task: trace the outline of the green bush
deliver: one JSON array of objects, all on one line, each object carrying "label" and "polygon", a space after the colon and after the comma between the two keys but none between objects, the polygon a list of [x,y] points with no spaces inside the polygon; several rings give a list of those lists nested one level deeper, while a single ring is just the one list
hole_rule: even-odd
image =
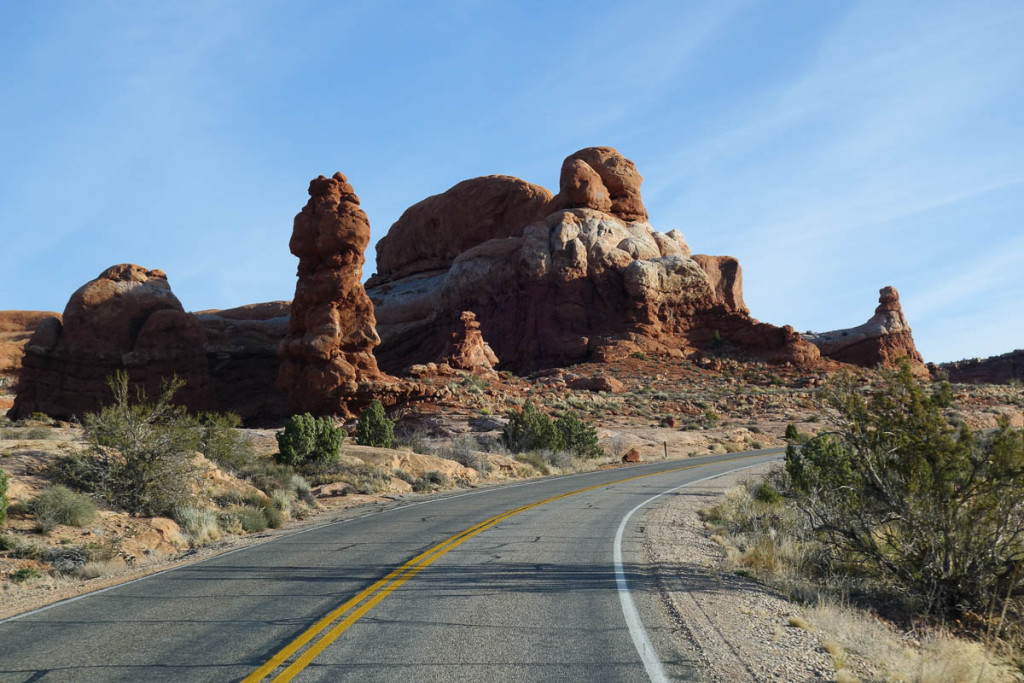
[{"label": "green bush", "polygon": [[87,496],[76,493],[61,485],[57,485],[44,490],[30,502],[29,509],[35,515],[37,527],[42,531],[48,532],[59,525],[64,525],[80,527],[94,520],[97,512],[94,504]]},{"label": "green bush", "polygon": [[415,480],[413,484],[413,488],[414,492],[429,492],[446,486],[448,482],[447,476],[442,473],[435,471],[426,471],[423,476]]},{"label": "green bush", "polygon": [[550,417],[536,409],[532,402],[527,401],[519,412],[511,411],[508,415],[509,420],[502,432],[502,442],[512,453],[520,453],[530,451],[546,450],[555,452],[566,451],[580,457],[588,458],[602,455],[603,451],[598,444],[596,430],[590,425],[582,421],[571,410],[553,422]]},{"label": "green bush", "polygon": [[526,401],[520,411],[511,410],[508,414],[508,422],[502,429],[502,442],[511,452],[515,453],[543,449],[558,450],[561,444],[559,432],[550,418],[546,414],[539,412],[531,401]]},{"label": "green bush", "polygon": [[560,437],[560,447],[580,457],[591,458],[603,455],[603,451],[599,445],[596,431],[594,427],[578,419],[574,412],[570,411],[555,421],[555,427]]},{"label": "green bush", "polygon": [[299,467],[334,463],[338,461],[341,446],[346,435],[344,430],[335,427],[331,419],[326,417],[316,418],[306,413],[289,418],[283,430],[276,435],[279,451],[274,458],[278,463]]},{"label": "green bush", "polygon": [[394,440],[394,422],[387,418],[383,407],[379,400],[374,400],[367,408],[359,419],[357,427],[357,441],[359,445],[387,448],[391,448]]},{"label": "green bush", "polygon": [[96,413],[85,414],[82,422],[85,438],[92,448],[92,461],[79,460],[73,475],[81,478],[87,490],[94,490],[111,505],[135,514],[152,515],[168,515],[179,505],[187,503],[192,498],[192,484],[198,479],[191,455],[201,446],[201,432],[195,419],[189,416],[186,409],[171,402],[175,393],[185,384],[178,378],[166,380],[156,401],[151,403],[142,389],[136,389],[134,400],[130,398],[128,373],[120,371],[107,380],[115,401]]},{"label": "green bush", "polygon": [[222,414],[212,413],[204,413],[199,418],[201,433],[199,449],[207,458],[222,468],[237,474],[252,468],[255,456],[250,439],[238,430],[241,425],[241,419],[233,413]]},{"label": "green bush", "polygon": [[928,392],[915,381],[906,361],[897,372],[887,374],[877,386],[863,391],[849,374],[835,379],[821,395],[836,430],[813,438],[802,447],[790,444],[785,460],[796,501],[821,539],[864,571],[919,601],[927,609],[939,615],[998,614],[1004,604],[1024,590],[1024,430],[1010,428],[1005,421],[990,434],[973,434],[966,426],[954,427],[948,412],[953,395],[948,383]]},{"label": "green bush", "polygon": [[788,423],[785,429],[785,433],[784,438],[788,441],[796,442],[800,439],[800,434],[797,428],[793,423]]},{"label": "green bush", "polygon": [[9,500],[7,495],[9,480],[8,475],[2,470],[0,470],[0,525],[3,525],[6,519]]}]

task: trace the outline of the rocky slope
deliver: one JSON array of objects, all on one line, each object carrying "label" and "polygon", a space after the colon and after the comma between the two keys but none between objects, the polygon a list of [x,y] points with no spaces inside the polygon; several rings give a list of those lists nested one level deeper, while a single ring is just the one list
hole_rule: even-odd
[{"label": "rocky slope", "polygon": [[[460,183],[446,193],[425,200],[403,215],[377,247],[378,272],[367,284],[382,342],[375,355],[389,373],[443,358],[449,331],[465,311],[474,313],[487,340],[505,368],[521,372],[648,351],[679,356],[723,344],[718,350],[760,360],[812,364],[820,353],[791,329],[762,324],[750,317],[742,300],[740,264],[730,257],[691,257],[690,249],[680,232],[658,233],[649,225],[639,190],[642,180],[633,163],[611,148],[585,148],[563,162],[558,196],[517,179],[493,176]],[[460,199],[473,188],[504,187],[468,204]]]},{"label": "rocky slope", "polygon": [[929,372],[915,346],[910,326],[902,310],[897,289],[888,285],[879,291],[879,304],[873,316],[865,323],[856,327],[820,333],[809,333],[802,336],[817,346],[823,355],[831,359],[864,367],[894,367],[900,358],[908,358],[915,374],[923,378],[929,376]]}]

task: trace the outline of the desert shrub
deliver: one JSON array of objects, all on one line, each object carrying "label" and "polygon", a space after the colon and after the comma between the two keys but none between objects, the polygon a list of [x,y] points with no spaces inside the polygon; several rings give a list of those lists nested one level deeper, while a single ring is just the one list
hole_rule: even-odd
[{"label": "desert shrub", "polygon": [[440,450],[436,455],[454,461],[465,467],[473,468],[484,474],[490,470],[490,466],[487,455],[481,450],[481,446],[476,439],[468,435],[464,435],[453,439],[449,447]]},{"label": "desert shrub", "polygon": [[309,482],[305,478],[295,473],[288,482],[290,490],[293,491],[297,499],[303,503],[310,506],[316,506],[316,501],[312,492],[312,488]]},{"label": "desert shrub", "polygon": [[241,419],[235,414],[204,413],[199,418],[201,433],[199,449],[207,458],[222,468],[235,473],[244,472],[252,466],[255,456],[250,439],[238,430],[241,425]]},{"label": "desert shrub", "polygon": [[392,471],[392,475],[397,478],[407,483],[412,484],[415,482],[415,477],[410,473],[406,470],[401,468],[394,468]]},{"label": "desert shrub", "polygon": [[429,492],[443,487],[448,484],[448,477],[442,473],[435,471],[426,471],[423,476],[415,480],[413,484],[413,490],[416,492]]},{"label": "desert shrub", "polygon": [[391,448],[394,440],[394,422],[387,418],[383,407],[379,400],[374,400],[366,409],[359,419],[357,427],[357,441],[359,445],[387,448]]},{"label": "desert shrub", "polygon": [[502,442],[511,451],[517,453],[541,449],[559,450],[561,445],[560,433],[549,416],[537,410],[532,401],[526,401],[520,411],[513,410],[508,413],[508,422],[502,429]]},{"label": "desert shrub", "polygon": [[69,473],[79,477],[88,490],[93,490],[113,506],[132,513],[150,515],[168,514],[178,505],[185,503],[191,498],[196,472],[191,457],[200,445],[200,431],[194,418],[190,417],[184,407],[172,404],[173,396],[185,383],[176,378],[165,381],[157,400],[151,403],[142,389],[136,389],[134,401],[130,399],[128,373],[120,371],[107,380],[115,398],[112,404],[104,407],[97,413],[86,414],[82,422],[85,438],[92,448],[93,458],[89,462],[78,460],[77,468],[69,466]]},{"label": "desert shrub", "polygon": [[11,579],[14,583],[21,583],[42,577],[42,572],[36,568],[30,567],[23,567],[9,574]]},{"label": "desert shrub", "polygon": [[7,495],[9,482],[9,476],[2,470],[0,470],[0,525],[4,525],[6,518],[9,504],[9,500]]},{"label": "desert shrub", "polygon": [[268,528],[268,522],[263,509],[249,506],[241,506],[231,509],[231,511],[245,533],[256,533],[264,531]]},{"label": "desert shrub", "polygon": [[279,450],[275,457],[278,463],[299,467],[337,462],[341,446],[346,435],[344,430],[335,427],[332,421],[326,417],[315,418],[308,413],[290,417],[286,423],[284,430],[276,434]]},{"label": "desert shrub", "polygon": [[51,564],[52,572],[57,575],[73,575],[89,561],[89,554],[87,550],[81,547],[70,546],[51,548],[47,553],[47,561]]},{"label": "desert shrub", "polygon": [[44,490],[30,502],[29,509],[35,515],[37,527],[42,531],[47,532],[59,525],[64,525],[80,527],[92,521],[96,516],[96,508],[93,502],[85,495],[76,493],[61,485],[57,485]]},{"label": "desert shrub", "polygon": [[219,527],[216,513],[193,505],[185,504],[175,508],[172,514],[173,519],[180,525],[192,547],[200,547],[217,540],[221,537],[221,531]]},{"label": "desert shrub", "polygon": [[547,476],[551,473],[551,469],[548,463],[540,452],[536,451],[531,452],[521,453],[515,456],[518,461],[529,465],[541,475]]},{"label": "desert shrub", "polygon": [[928,392],[915,381],[907,362],[897,372],[887,373],[875,387],[862,391],[849,374],[834,380],[820,396],[837,430],[814,437],[801,447],[790,444],[785,463],[792,482],[795,501],[824,542],[848,556],[862,570],[920,602],[926,609],[940,615],[989,614],[1024,588],[1024,430],[1010,428],[1005,421],[990,434],[974,434],[966,426],[954,427],[946,413],[953,397],[948,383]]},{"label": "desert shrub", "polygon": [[794,424],[790,423],[786,425],[784,437],[787,441],[792,441],[794,442],[798,440],[800,435],[797,428]]},{"label": "desert shrub", "polygon": [[254,463],[251,467],[240,475],[256,488],[264,492],[268,492],[280,488],[293,488],[292,483],[294,478],[299,476],[292,466],[278,464],[272,461],[261,460]]},{"label": "desert shrub", "polygon": [[587,423],[580,420],[573,411],[569,411],[555,421],[554,426],[560,437],[559,443],[560,449],[567,451],[584,458],[591,458],[603,455],[603,451],[599,445],[596,429]]}]

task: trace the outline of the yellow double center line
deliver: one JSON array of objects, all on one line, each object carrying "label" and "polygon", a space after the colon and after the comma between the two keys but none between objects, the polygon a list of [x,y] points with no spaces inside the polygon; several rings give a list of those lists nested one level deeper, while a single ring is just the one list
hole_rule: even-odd
[{"label": "yellow double center line", "polygon": [[[354,623],[395,590],[435,561],[471,538],[495,526],[506,519],[526,511],[561,499],[613,485],[644,478],[672,473],[695,468],[703,465],[689,465],[681,467],[611,481],[550,497],[500,513],[447,539],[401,565],[326,615],[243,680],[243,683],[256,683],[274,672],[326,630],[327,631],[272,680],[276,683],[289,681],[306,667],[325,649]],[[717,462],[731,462],[767,455],[762,453]],[[340,622],[332,626],[338,619],[343,617]]]}]

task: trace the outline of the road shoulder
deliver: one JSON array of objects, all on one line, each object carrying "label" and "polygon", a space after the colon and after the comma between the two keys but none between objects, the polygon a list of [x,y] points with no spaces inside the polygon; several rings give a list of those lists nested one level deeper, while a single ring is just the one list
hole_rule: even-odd
[{"label": "road shoulder", "polygon": [[[767,464],[694,485],[665,496],[664,501],[645,515],[641,557],[654,576],[664,617],[673,626],[674,648],[696,658],[704,680],[716,682],[757,681],[834,681],[835,669],[813,634],[790,625],[790,618],[799,615],[799,608],[771,589],[751,580],[734,574],[726,569],[724,550],[714,542],[697,515],[698,510],[713,504],[729,489],[743,480],[766,470]],[[675,658],[675,653],[659,652],[663,660]]]}]

